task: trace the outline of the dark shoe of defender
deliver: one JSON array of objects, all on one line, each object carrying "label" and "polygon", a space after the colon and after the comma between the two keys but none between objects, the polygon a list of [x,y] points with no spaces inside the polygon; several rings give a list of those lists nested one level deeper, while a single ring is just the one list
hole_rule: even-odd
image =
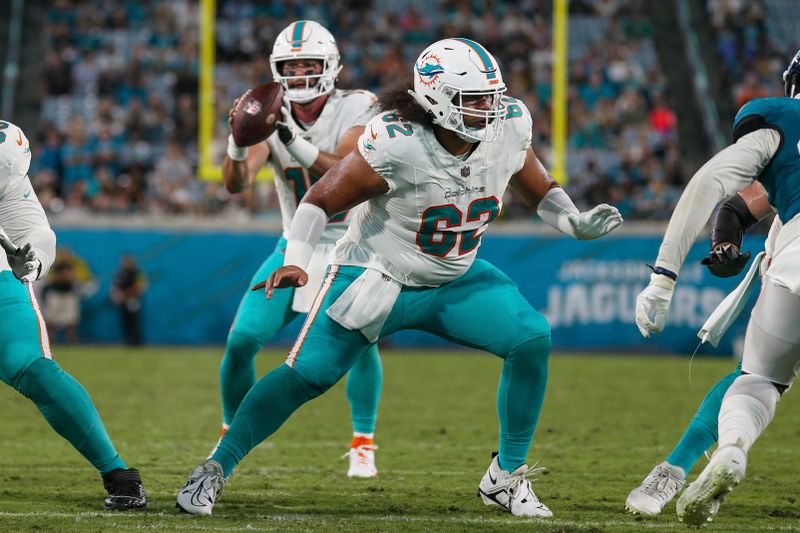
[{"label": "dark shoe of defender", "polygon": [[117,469],[107,473],[102,476],[104,486],[109,495],[104,501],[105,508],[111,510],[121,510],[142,509],[146,507],[147,499],[138,470],[134,468],[127,469]]}]

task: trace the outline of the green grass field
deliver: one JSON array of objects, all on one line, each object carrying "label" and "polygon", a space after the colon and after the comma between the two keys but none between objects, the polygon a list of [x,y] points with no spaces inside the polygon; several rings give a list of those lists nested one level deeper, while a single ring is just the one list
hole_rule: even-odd
[{"label": "green grass field", "polygon": [[[684,530],[671,504],[663,516],[651,520],[623,514],[625,496],[657,462],[663,460],[709,386],[735,366],[731,360],[695,360],[690,384],[686,358],[555,355],[551,362],[551,377],[543,413],[529,458],[550,469],[534,486],[539,496],[554,512],[553,520],[521,520],[484,506],[476,496],[477,485],[496,446],[495,390],[501,364],[493,357],[477,353],[385,351],[384,356],[384,388],[377,433],[379,478],[372,480],[348,480],[345,475],[350,426],[343,384],[301,409],[282,429],[245,458],[226,488],[211,518],[199,519],[177,513],[173,498],[191,469],[203,460],[215,441],[220,422],[217,377],[218,349],[127,349],[94,348],[57,348],[57,360],[84,384],[94,399],[124,460],[140,469],[151,501],[147,513],[103,513],[103,490],[97,473],[46,425],[32,404],[9,388],[0,388],[0,480],[0,531],[90,531],[146,529],[159,531],[386,530],[502,530],[520,526],[545,531],[571,532]],[[782,400],[774,423],[752,451],[747,480],[728,498],[717,521],[706,529],[720,531],[800,530],[798,496],[800,413],[797,396],[790,393]],[[261,355],[258,368],[262,373],[282,360],[278,352]]]}]

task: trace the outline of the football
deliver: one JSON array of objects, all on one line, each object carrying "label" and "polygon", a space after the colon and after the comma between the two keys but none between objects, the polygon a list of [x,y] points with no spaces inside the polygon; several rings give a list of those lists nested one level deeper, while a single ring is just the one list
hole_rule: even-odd
[{"label": "football", "polygon": [[281,120],[281,109],[284,92],[280,84],[275,82],[270,82],[256,87],[246,92],[238,101],[233,111],[231,123],[231,130],[236,145],[243,147],[254,145],[265,140],[274,132],[277,121]]}]

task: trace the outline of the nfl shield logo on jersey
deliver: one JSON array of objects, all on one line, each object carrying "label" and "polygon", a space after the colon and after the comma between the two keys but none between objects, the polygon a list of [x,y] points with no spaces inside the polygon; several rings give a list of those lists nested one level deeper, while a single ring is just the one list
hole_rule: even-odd
[{"label": "nfl shield logo on jersey", "polygon": [[470,174],[470,170],[471,170],[469,166],[465,166],[461,168],[460,171],[462,177],[468,177]]}]

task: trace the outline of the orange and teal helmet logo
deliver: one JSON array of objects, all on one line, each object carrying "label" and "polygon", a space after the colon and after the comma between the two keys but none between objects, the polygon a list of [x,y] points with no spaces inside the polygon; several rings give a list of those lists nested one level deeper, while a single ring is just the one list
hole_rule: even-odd
[{"label": "orange and teal helmet logo", "polygon": [[292,47],[291,51],[296,52],[301,51],[303,42],[303,33],[306,23],[305,19],[300,21],[295,22],[291,31],[291,41]]},{"label": "orange and teal helmet logo", "polygon": [[445,72],[444,68],[440,65],[440,58],[431,52],[421,58],[415,67],[420,83],[426,86],[432,86],[437,82],[439,75]]}]

